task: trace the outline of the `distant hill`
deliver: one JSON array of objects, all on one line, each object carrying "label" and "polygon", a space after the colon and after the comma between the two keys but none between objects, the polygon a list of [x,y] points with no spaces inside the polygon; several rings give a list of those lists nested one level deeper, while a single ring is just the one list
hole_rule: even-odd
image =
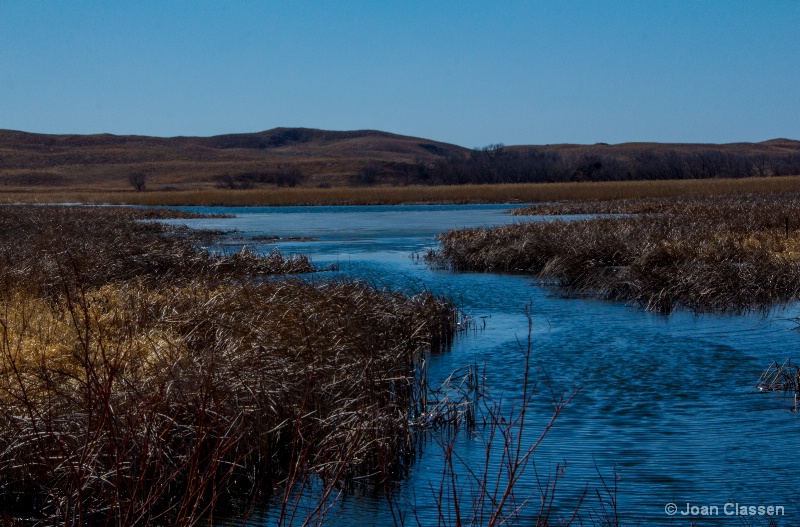
[{"label": "distant hill", "polygon": [[220,135],[211,137],[178,137],[164,138],[143,136],[91,135],[46,135],[0,129],[0,186],[13,187],[40,186],[66,186],[90,190],[130,188],[129,177],[145,174],[148,188],[173,188],[243,187],[275,184],[299,184],[307,186],[347,184],[366,167],[374,172],[377,179],[398,177],[406,167],[418,163],[431,163],[446,157],[464,155],[468,150],[452,144],[370,130],[337,132],[300,128],[278,128],[258,133]]},{"label": "distant hill", "polygon": [[629,157],[645,152],[663,153],[668,152],[695,153],[709,151],[747,155],[761,154],[770,155],[791,154],[800,153],[800,141],[788,139],[774,139],[766,141],[753,143],[729,143],[725,144],[703,143],[668,143],[634,142],[614,144],[599,143],[590,145],[568,144],[511,146],[510,149],[528,150],[532,149],[548,151],[556,151],[562,154],[570,153]]},{"label": "distant hill", "polygon": [[100,135],[47,135],[0,129],[0,190],[67,188],[74,190],[129,190],[139,182],[148,189],[250,188],[274,186],[321,186],[395,184],[451,184],[477,182],[610,180],[631,179],[661,179],[687,177],[739,177],[747,175],[770,175],[786,172],[800,174],[800,141],[779,138],[759,143],[699,144],[630,143],[623,144],[511,146],[493,145],[481,150],[471,150],[447,143],[371,130],[349,131],[329,131],[301,128],[277,128],[263,132],[202,137],[168,137]]}]

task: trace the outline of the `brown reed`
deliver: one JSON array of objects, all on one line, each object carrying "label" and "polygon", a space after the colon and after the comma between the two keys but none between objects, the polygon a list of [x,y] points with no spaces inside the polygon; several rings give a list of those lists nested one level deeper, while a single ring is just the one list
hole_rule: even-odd
[{"label": "brown reed", "polygon": [[781,391],[786,392],[791,392],[796,395],[800,393],[800,367],[796,365],[792,365],[790,359],[786,359],[781,365],[776,360],[763,372],[756,384],[756,388],[761,392]]},{"label": "brown reed", "polygon": [[454,312],[450,305],[428,293],[409,296],[348,280],[324,281],[288,275],[312,270],[308,260],[248,253],[219,255],[199,247],[204,238],[161,224],[137,220],[167,214],[117,208],[0,206],[0,517],[6,523],[89,525],[192,524],[213,518],[215,506],[234,494],[287,489],[314,476],[331,488],[356,476],[380,482],[401,476],[413,456],[413,426],[419,407],[418,361],[429,347],[448,342],[455,328]]},{"label": "brown reed", "polygon": [[494,228],[451,231],[441,236],[441,249],[428,255],[430,263],[459,270],[531,273],[571,294],[587,294],[609,299],[636,303],[647,309],[668,312],[676,308],[686,308],[696,311],[744,311],[797,300],[800,294],[800,193],[765,194],[599,203],[563,204],[528,209],[527,213],[626,213],[634,216],[604,216],[576,221],[549,221],[518,224]]},{"label": "brown reed", "polygon": [[317,188],[281,188],[238,190],[209,189],[201,190],[156,190],[143,192],[129,191],[101,192],[87,189],[65,190],[61,189],[39,190],[24,189],[0,192],[0,202],[15,203],[95,203],[128,204],[149,206],[162,205],[178,206],[195,205],[244,206],[336,205],[362,205],[416,203],[536,203],[571,200],[582,201],[606,201],[622,199],[663,198],[682,196],[707,196],[770,192],[800,192],[800,178],[794,176],[723,179],[589,182],[443,185],[433,186],[425,185]]}]

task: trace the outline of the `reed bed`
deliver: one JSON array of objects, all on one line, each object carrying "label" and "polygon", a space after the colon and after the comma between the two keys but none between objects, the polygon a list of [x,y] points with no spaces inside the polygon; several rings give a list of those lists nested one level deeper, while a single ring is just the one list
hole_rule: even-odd
[{"label": "reed bed", "polygon": [[[176,229],[161,223],[140,220],[160,219],[174,214],[166,211],[110,207],[55,207],[8,206],[0,208],[0,276],[7,285],[14,283],[61,293],[66,280],[88,288],[134,278],[155,283],[171,283],[195,279],[199,276],[217,280],[251,276],[270,276],[314,271],[306,257],[285,258],[278,253],[265,256],[256,256],[246,250],[233,254],[218,254],[201,248],[213,242],[214,233]],[[176,211],[174,215],[184,218],[188,215]]]},{"label": "reed bed", "polygon": [[800,193],[757,194],[672,200],[646,200],[588,204],[558,204],[545,208],[533,207],[528,212],[636,213],[632,216],[615,217],[605,216],[578,221],[555,221],[517,224],[501,227],[451,231],[440,237],[441,248],[426,255],[429,263],[461,271],[484,271],[532,273],[545,282],[557,285],[570,294],[582,294],[635,303],[649,310],[668,312],[676,308],[687,308],[697,312],[714,311],[742,312],[800,299]]},{"label": "reed bed", "polygon": [[357,478],[380,483],[400,476],[413,458],[414,427],[424,410],[419,362],[427,349],[449,343],[457,323],[452,306],[428,293],[410,296],[351,281],[323,281],[292,276],[313,269],[307,259],[247,253],[218,255],[201,248],[206,239],[162,224],[135,220],[168,213],[115,208],[0,206],[0,516],[4,524],[133,525],[166,524],[190,525],[212,517],[216,505],[234,495],[291,488],[314,476],[330,489]]},{"label": "reed bed", "polygon": [[2,192],[0,202],[40,203],[94,203],[183,206],[196,205],[245,206],[335,205],[363,205],[417,203],[532,203],[571,200],[588,201],[651,198],[666,198],[680,196],[705,196],[769,192],[800,192],[800,178],[793,176],[759,178],[638,181],[462,185],[414,185],[390,187],[278,188],[241,190],[202,190],[174,191],[170,190],[99,192],[86,189],[34,191],[24,190]]}]

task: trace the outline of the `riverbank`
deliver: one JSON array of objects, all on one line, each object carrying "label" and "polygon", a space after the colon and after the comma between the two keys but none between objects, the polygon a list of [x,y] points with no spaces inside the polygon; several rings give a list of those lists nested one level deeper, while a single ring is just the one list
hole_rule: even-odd
[{"label": "riverbank", "polygon": [[[587,295],[636,304],[648,310],[669,312],[677,308],[686,308],[696,312],[717,311],[742,312],[800,299],[800,193],[766,193],[731,196],[633,200],[583,203],[562,203],[518,210],[516,214],[600,214],[599,218],[567,222],[560,221],[527,223],[500,227],[451,231],[440,236],[441,248],[426,256],[431,264],[460,271],[480,271],[530,273],[572,295]],[[610,213],[634,215],[610,218]]]},{"label": "riverbank", "polygon": [[427,293],[409,297],[348,280],[328,281],[294,277],[314,270],[305,257],[287,258],[275,252],[262,257],[247,251],[218,255],[201,248],[213,241],[213,233],[197,233],[141,220],[174,216],[172,212],[122,208],[1,206],[0,211],[0,452],[0,516],[9,521],[79,524],[187,524],[209,515],[216,504],[237,491],[246,496],[258,489],[269,491],[277,483],[288,489],[312,476],[332,487],[356,477],[382,482],[401,475],[413,452],[411,428],[420,409],[421,383],[414,371],[427,348],[443,346],[454,334],[452,306]]},{"label": "riverbank", "polygon": [[446,185],[436,186],[416,185],[389,187],[279,188],[240,190],[222,190],[173,191],[165,190],[98,192],[87,189],[32,190],[8,188],[0,193],[0,203],[73,203],[124,204],[154,206],[255,206],[408,204],[521,203],[537,203],[563,201],[606,201],[624,199],[663,198],[690,196],[739,195],[753,193],[786,192],[800,192],[800,178],[795,176],[730,179],[702,179],[638,181],[469,185]]}]

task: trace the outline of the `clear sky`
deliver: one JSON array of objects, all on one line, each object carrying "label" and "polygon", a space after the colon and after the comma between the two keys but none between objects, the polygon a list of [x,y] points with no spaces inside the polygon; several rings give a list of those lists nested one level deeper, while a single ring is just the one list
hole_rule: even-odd
[{"label": "clear sky", "polygon": [[46,133],[101,133],[159,135],[211,135],[298,126],[336,130],[377,129],[475,147],[490,143],[529,144],[647,141],[702,142],[760,141],[778,137],[800,139],[800,0],[637,1],[383,1],[163,1],[138,0],[68,1],[0,0],[0,128]]}]

